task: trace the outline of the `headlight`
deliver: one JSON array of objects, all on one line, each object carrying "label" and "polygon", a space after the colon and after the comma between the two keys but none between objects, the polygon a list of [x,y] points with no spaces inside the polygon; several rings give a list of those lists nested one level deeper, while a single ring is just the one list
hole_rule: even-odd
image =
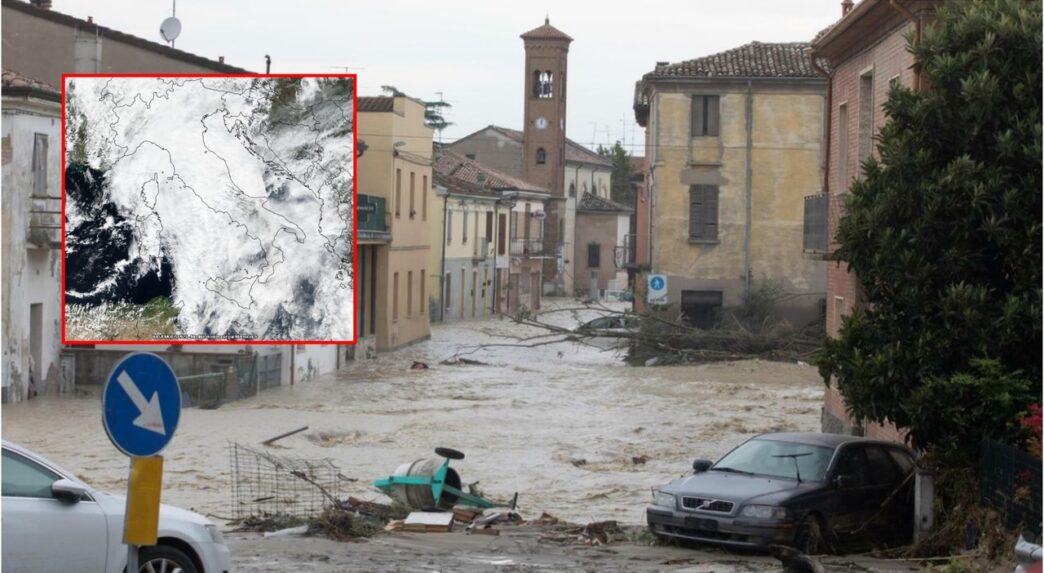
[{"label": "headlight", "polygon": [[782,507],[763,505],[746,505],[741,511],[741,516],[758,519],[771,520],[784,520],[787,516],[786,509]]},{"label": "headlight", "polygon": [[223,537],[217,525],[213,524],[206,524],[204,527],[208,533],[212,541],[217,544],[224,544]]},{"label": "headlight", "polygon": [[655,491],[653,495],[653,504],[657,506],[675,508],[676,504],[675,495],[660,491]]}]

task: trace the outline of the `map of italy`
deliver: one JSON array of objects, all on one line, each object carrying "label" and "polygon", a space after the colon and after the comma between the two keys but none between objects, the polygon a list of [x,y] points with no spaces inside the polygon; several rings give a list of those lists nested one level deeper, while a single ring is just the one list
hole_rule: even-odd
[{"label": "map of italy", "polygon": [[65,321],[68,341],[139,340],[350,341],[353,337],[353,271],[354,83],[351,77],[270,78],[266,77],[171,77],[141,78],[70,77],[66,82]]}]

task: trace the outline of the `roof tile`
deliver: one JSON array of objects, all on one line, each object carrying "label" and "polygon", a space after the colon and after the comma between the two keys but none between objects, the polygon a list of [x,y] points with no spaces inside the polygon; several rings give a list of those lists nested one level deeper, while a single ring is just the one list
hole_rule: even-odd
[{"label": "roof tile", "polygon": [[813,78],[822,77],[811,67],[807,53],[811,45],[806,42],[780,43],[751,42],[742,46],[722,52],[682,62],[657,66],[655,70],[646,74],[643,79],[679,77],[701,78],[718,77],[761,78]]}]

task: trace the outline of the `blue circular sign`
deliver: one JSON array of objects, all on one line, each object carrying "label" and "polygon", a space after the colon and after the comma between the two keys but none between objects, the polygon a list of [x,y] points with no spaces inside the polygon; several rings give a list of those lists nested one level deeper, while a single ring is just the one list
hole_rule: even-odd
[{"label": "blue circular sign", "polygon": [[170,366],[158,356],[151,353],[140,352],[129,354],[116,364],[108,378],[102,393],[103,422],[106,432],[115,446],[129,457],[145,457],[157,454],[168,444],[178,426],[181,410],[181,391],[176,377]]},{"label": "blue circular sign", "polygon": [[665,285],[665,280],[660,276],[653,276],[650,280],[650,288],[653,290],[662,290]]}]

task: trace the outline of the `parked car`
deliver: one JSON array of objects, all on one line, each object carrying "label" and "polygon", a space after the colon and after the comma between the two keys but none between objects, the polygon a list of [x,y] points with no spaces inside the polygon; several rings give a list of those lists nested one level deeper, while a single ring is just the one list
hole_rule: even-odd
[{"label": "parked car", "polygon": [[638,332],[640,323],[638,317],[629,315],[610,315],[593,319],[577,327],[574,331],[583,334],[596,336],[602,334],[608,335],[621,334],[633,334]]},{"label": "parked car", "polygon": [[[913,531],[912,479],[905,479],[916,469],[912,451],[899,444],[843,435],[808,433],[775,433],[758,435],[742,443],[715,463],[700,458],[693,463],[694,475],[677,479],[654,491],[653,503],[647,507],[647,522],[652,533],[659,537],[762,550],[772,544],[789,545],[809,554],[821,553],[832,545],[853,540],[902,543],[910,539]],[[892,496],[884,511],[880,508]]]},{"label": "parked car", "polygon": [[[122,543],[126,497],[98,491],[45,458],[17,445],[2,441],[2,557],[4,573],[56,571],[94,573],[100,572],[123,573],[127,560],[127,546]],[[168,505],[161,505],[157,545],[139,548],[139,564],[142,572],[223,573],[232,570],[230,553],[216,525],[199,514]]]}]

